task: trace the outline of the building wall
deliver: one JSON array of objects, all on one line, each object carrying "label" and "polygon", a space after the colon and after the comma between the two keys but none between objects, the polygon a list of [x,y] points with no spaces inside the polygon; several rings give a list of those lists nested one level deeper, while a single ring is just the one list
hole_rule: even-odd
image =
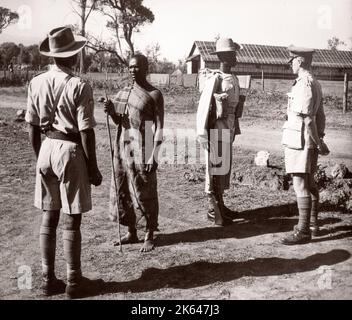
[{"label": "building wall", "polygon": [[[254,78],[262,78],[262,69],[264,72],[264,78],[281,79],[291,79],[295,78],[289,65],[270,65],[250,64],[238,63],[233,71],[239,75],[250,75]],[[349,75],[351,79],[352,76],[352,69],[331,68],[323,67],[313,67],[312,70],[318,79],[327,80],[342,80],[346,71]],[[206,62],[201,58],[199,63],[200,69],[207,68],[214,69],[218,69],[221,63],[217,62]],[[193,61],[189,61],[187,64],[187,73],[190,74],[192,73],[192,69]],[[193,65],[193,74],[195,69]]]},{"label": "building wall", "polygon": [[192,61],[188,61],[186,62],[187,68],[187,74],[192,74],[192,69],[193,61],[191,60]]}]

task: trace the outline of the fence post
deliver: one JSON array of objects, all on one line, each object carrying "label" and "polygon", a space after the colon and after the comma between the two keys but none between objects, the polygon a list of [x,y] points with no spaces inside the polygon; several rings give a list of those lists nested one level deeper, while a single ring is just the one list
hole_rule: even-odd
[{"label": "fence post", "polygon": [[264,71],[262,68],[261,72],[261,76],[262,86],[262,91],[265,91],[264,78]]},{"label": "fence post", "polygon": [[349,73],[345,72],[344,77],[344,86],[343,103],[343,113],[346,113],[348,108],[347,109],[348,97],[348,74]]}]

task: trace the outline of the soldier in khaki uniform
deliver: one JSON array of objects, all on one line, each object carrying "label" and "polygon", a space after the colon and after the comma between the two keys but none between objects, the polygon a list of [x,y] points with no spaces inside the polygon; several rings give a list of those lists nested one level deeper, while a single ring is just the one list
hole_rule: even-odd
[{"label": "soldier in khaki uniform", "polygon": [[[73,75],[72,68],[76,63],[77,55],[86,44],[86,39],[80,36],[74,36],[70,28],[62,27],[51,31],[46,39],[40,44],[40,53],[54,58],[55,64],[49,71],[38,75],[32,79],[29,86],[26,119],[29,124],[29,136],[37,159],[35,197],[35,206],[43,211],[42,222],[40,228],[40,247],[41,251],[43,283],[42,287],[44,295],[51,295],[65,291],[69,298],[78,297],[84,290],[84,285],[88,282],[81,276],[81,236],[80,229],[82,214],[92,209],[90,184],[97,186],[101,184],[102,178],[96,162],[94,127],[96,123],[94,117],[94,107],[92,89],[88,83]],[[54,270],[56,242],[56,231],[60,215],[60,208],[65,214],[65,224],[63,233],[64,253],[67,264],[67,285],[56,279]],[[46,138],[41,142],[41,134],[45,134]]]},{"label": "soldier in khaki uniform", "polygon": [[216,44],[216,51],[212,53],[217,55],[220,61],[220,70],[204,70],[209,73],[200,100],[197,113],[197,135],[205,151],[206,169],[206,176],[205,191],[208,196],[209,207],[207,216],[209,220],[214,221],[216,225],[225,225],[231,223],[236,216],[235,212],[231,210],[224,205],[223,196],[224,191],[229,188],[232,163],[232,145],[235,139],[235,136],[241,134],[239,123],[239,119],[242,115],[244,96],[240,96],[240,89],[239,82],[236,76],[231,73],[231,68],[235,66],[236,62],[236,52],[242,47],[229,38],[220,38]]},{"label": "soldier in khaki uniform", "polygon": [[286,172],[293,175],[293,185],[297,198],[297,202],[299,214],[299,220],[298,225],[294,227],[294,232],[281,240],[281,243],[288,245],[308,243],[311,239],[311,234],[310,225],[313,231],[313,235],[318,232],[317,218],[318,212],[319,192],[314,180],[314,174],[317,167],[318,153],[323,155],[329,153],[323,140],[325,127],[325,117],[322,99],[322,91],[319,83],[312,74],[310,70],[314,50],[305,48],[301,48],[290,46],[288,49],[290,53],[290,63],[294,74],[298,75],[288,96],[287,120],[284,125],[283,132],[282,143],[285,147],[285,162]]}]

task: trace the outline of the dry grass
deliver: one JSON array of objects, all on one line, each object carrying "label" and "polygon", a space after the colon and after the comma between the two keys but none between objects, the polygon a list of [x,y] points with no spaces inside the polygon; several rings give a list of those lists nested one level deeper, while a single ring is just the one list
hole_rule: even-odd
[{"label": "dry grass", "polygon": [[[283,233],[291,230],[296,223],[293,191],[274,191],[254,185],[245,185],[235,181],[225,198],[226,203],[240,212],[234,225],[224,228],[217,228],[206,220],[207,203],[203,190],[203,179],[188,179],[186,173],[202,174],[202,166],[192,165],[160,165],[158,175],[160,210],[157,248],[149,254],[139,254],[140,244],[124,246],[122,255],[112,243],[117,237],[117,226],[108,220],[107,214],[111,173],[106,128],[99,124],[96,131],[98,160],[104,179],[102,186],[93,189],[93,212],[84,215],[82,226],[82,251],[83,271],[89,278],[102,278],[105,282],[104,288],[89,298],[94,299],[242,299],[343,298],[350,298],[352,280],[344,273],[352,264],[350,256],[350,244],[352,217],[336,212],[324,212],[321,216],[325,234],[311,244],[297,248],[282,247],[277,241]],[[41,299],[38,288],[40,281],[40,258],[37,238],[41,213],[33,207],[34,168],[35,162],[23,123],[12,123],[12,109],[0,109],[0,118],[9,123],[0,127],[0,142],[3,147],[0,166],[0,187],[1,261],[0,268],[1,280],[0,299]],[[17,270],[20,265],[29,265],[33,273],[33,290],[17,290]],[[321,275],[318,269],[322,264],[334,267],[334,287],[330,290],[320,290],[316,287]],[[235,158],[238,168],[252,168],[252,151],[235,148]],[[65,279],[65,264],[63,258],[61,238],[61,222],[59,228],[57,251],[57,275]],[[283,160],[279,157],[273,159],[273,165],[280,167]],[[54,297],[61,299],[63,295]]]},{"label": "dry grass", "polygon": [[[204,189],[203,165],[160,165],[158,173],[158,184],[160,208],[159,222],[160,231],[157,235],[157,248],[145,256],[139,253],[140,244],[124,246],[122,255],[111,243],[117,239],[117,225],[109,221],[107,215],[111,172],[107,132],[103,123],[96,127],[98,163],[104,177],[102,186],[93,189],[93,211],[84,215],[82,230],[83,239],[82,248],[83,271],[89,278],[101,278],[105,281],[104,290],[88,298],[95,299],[264,299],[351,299],[352,278],[346,272],[352,265],[350,242],[352,221],[352,216],[329,210],[321,213],[322,235],[310,244],[299,247],[283,247],[277,240],[286,232],[290,231],[297,222],[295,218],[295,197],[292,189],[274,191],[264,184],[252,183],[265,176],[253,168],[254,152],[235,147],[234,172],[231,189],[225,194],[225,201],[229,207],[239,211],[238,218],[233,225],[223,228],[216,227],[206,219],[207,205]],[[12,122],[15,107],[25,102],[25,89],[0,88],[1,106],[8,106],[12,108],[0,108],[0,119],[8,124],[0,124],[0,143],[2,147],[0,166],[0,222],[1,228],[0,299],[39,299],[40,265],[38,238],[41,212],[32,206],[35,171],[35,162],[24,124]],[[285,101],[280,94],[256,94],[248,97],[247,110],[242,120],[255,125],[262,120],[271,128],[283,123],[281,117]],[[179,91],[164,91],[167,113],[172,114],[176,121],[187,120],[196,109],[198,94],[195,90]],[[20,264],[32,267],[34,289],[21,291],[17,287],[17,271]],[[351,128],[351,111],[342,118],[333,103],[327,110],[330,126]],[[329,290],[321,290],[317,286],[321,273],[318,268],[324,265],[333,267],[333,287]],[[57,250],[57,275],[65,279],[65,263],[63,257],[61,237],[62,220],[59,227]],[[282,171],[282,157],[274,156],[271,163],[279,175]],[[250,179],[239,181],[238,176],[247,171]],[[98,98],[104,91],[99,90],[94,94]],[[63,299],[63,295],[54,298]],[[144,232],[139,231],[141,238]]]}]

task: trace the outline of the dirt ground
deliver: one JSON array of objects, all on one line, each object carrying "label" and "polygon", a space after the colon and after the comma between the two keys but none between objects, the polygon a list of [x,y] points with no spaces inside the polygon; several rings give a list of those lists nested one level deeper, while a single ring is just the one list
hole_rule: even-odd
[{"label": "dirt ground", "polygon": [[[108,219],[108,202],[111,170],[107,135],[103,114],[97,111],[99,124],[96,130],[98,160],[104,179],[102,186],[93,189],[93,210],[84,215],[82,226],[82,266],[84,275],[92,279],[104,279],[104,285],[86,299],[215,299],[352,299],[352,260],[351,255],[352,215],[324,208],[320,216],[322,228],[319,237],[314,238],[310,244],[289,247],[279,244],[278,240],[293,228],[297,221],[294,193],[291,188],[287,191],[266,189],[254,184],[237,183],[234,179],[231,189],[225,195],[225,204],[238,212],[238,217],[232,225],[223,228],[215,226],[206,219],[207,202],[203,191],[202,164],[161,164],[158,173],[159,200],[160,204],[159,225],[156,241],[157,247],[151,253],[143,254],[139,252],[141,244],[125,245],[122,253],[112,244],[117,238],[117,225]],[[43,299],[40,295],[40,258],[38,236],[41,212],[33,207],[35,160],[29,144],[25,124],[13,122],[15,102],[0,109],[0,142],[2,147],[0,166],[0,222],[1,228],[0,299]],[[264,146],[272,153],[271,165],[281,171],[283,166],[279,143],[266,143],[279,137],[280,120],[253,126],[252,119],[243,119],[242,134],[236,142],[234,150],[234,171],[236,175],[236,163],[246,163],[250,171],[255,153]],[[343,161],[348,166],[352,165],[351,146],[351,131],[328,128],[331,132],[329,145],[335,152],[321,161],[328,165]],[[192,128],[194,113],[183,115],[166,114],[166,128]],[[63,258],[61,220],[58,233],[56,269],[58,278],[65,279],[65,262]],[[24,270],[28,270],[32,280],[32,289],[21,288]],[[57,295],[54,299],[65,299],[64,295]],[[144,233],[141,229],[138,236],[143,237]]]}]

